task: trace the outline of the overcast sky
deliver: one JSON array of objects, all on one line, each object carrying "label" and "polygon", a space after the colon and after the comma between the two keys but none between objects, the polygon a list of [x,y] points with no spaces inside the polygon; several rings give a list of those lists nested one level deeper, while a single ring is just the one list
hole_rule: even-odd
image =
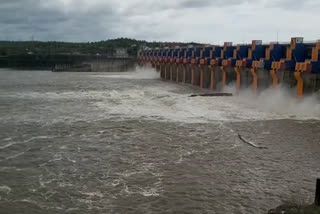
[{"label": "overcast sky", "polygon": [[236,43],[249,42],[253,39],[261,39],[267,42],[277,40],[277,31],[279,41],[287,41],[294,36],[303,36],[307,40],[315,40],[320,39],[320,30],[319,26],[320,16],[320,0],[0,0],[0,40],[41,40],[46,41],[50,40],[69,41],[96,41],[120,37],[127,37],[152,41],[191,41],[215,44],[220,44],[224,41],[232,41]]}]

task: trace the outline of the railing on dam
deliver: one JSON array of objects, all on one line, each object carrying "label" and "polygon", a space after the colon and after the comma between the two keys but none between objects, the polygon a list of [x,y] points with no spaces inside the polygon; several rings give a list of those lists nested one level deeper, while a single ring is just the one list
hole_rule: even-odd
[{"label": "railing on dam", "polygon": [[166,80],[170,80],[198,85],[202,88],[207,88],[219,90],[225,86],[234,82],[238,91],[245,88],[251,88],[254,93],[258,93],[264,89],[270,87],[277,87],[280,83],[296,89],[296,97],[302,97],[304,93],[312,93],[320,89],[320,41],[314,42],[303,42],[303,38],[299,37],[291,38],[290,43],[277,43],[263,44],[261,40],[253,40],[251,44],[247,44],[233,45],[232,42],[225,42],[223,46],[208,45],[201,47],[187,46],[189,47],[160,48],[144,50],[138,53],[138,62],[141,64],[150,63],[159,70],[162,78]]}]

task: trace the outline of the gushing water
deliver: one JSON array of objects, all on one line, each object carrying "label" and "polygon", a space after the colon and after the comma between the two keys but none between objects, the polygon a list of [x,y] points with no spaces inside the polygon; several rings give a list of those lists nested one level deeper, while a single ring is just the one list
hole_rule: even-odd
[{"label": "gushing water", "polygon": [[[189,97],[190,94],[208,92],[189,85],[161,81],[158,73],[150,68],[138,69],[128,72],[120,73],[54,73],[43,71],[28,71],[0,70],[0,210],[5,213],[101,213],[263,213],[281,203],[281,200],[297,195],[312,199],[314,192],[314,180],[320,173],[318,169],[320,142],[319,103],[313,97],[300,101],[289,97],[283,89],[278,93],[270,89],[255,97],[245,91],[233,97]],[[244,143],[239,139],[238,133],[247,140],[268,149],[259,149]]]}]

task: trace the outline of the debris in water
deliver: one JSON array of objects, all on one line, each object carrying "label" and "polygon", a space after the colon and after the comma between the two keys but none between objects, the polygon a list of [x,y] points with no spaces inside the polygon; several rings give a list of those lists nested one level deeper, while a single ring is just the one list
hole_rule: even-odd
[{"label": "debris in water", "polygon": [[198,97],[196,96],[206,97],[221,96],[233,96],[233,94],[231,93],[205,93],[203,94],[193,94],[189,96],[192,97]]},{"label": "debris in water", "polygon": [[267,147],[259,146],[245,139],[239,134],[238,135],[239,139],[245,143],[246,143],[253,147],[261,149],[269,149]]}]

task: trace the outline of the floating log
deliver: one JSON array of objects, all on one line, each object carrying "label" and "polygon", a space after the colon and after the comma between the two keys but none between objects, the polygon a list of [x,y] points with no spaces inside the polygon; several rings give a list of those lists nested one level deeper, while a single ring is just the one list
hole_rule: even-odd
[{"label": "floating log", "polygon": [[268,148],[263,146],[259,146],[245,139],[239,134],[238,135],[239,139],[245,143],[249,144],[250,146],[261,149],[268,149]]},{"label": "floating log", "polygon": [[197,96],[206,97],[223,96],[233,96],[233,94],[231,93],[206,93],[202,94],[193,94],[189,96],[192,97],[199,97]]}]

